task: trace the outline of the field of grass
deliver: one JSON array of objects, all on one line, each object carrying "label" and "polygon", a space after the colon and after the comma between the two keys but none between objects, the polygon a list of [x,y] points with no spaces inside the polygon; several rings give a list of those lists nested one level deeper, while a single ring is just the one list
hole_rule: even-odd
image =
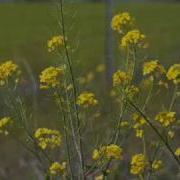
[{"label": "field of grass", "polygon": [[[58,33],[58,30],[56,18],[57,14],[55,6],[48,4],[0,4],[0,20],[1,24],[0,31],[0,62],[9,59],[13,59],[22,64],[26,62],[34,74],[36,75],[46,66],[50,64],[54,61],[53,57],[47,53],[46,45],[47,39],[53,35]],[[150,45],[150,57],[159,59],[166,66],[180,61],[180,53],[179,49],[180,45],[180,37],[179,33],[180,27],[180,22],[178,18],[180,15],[180,5],[168,4],[130,4],[121,4],[116,7],[114,11],[115,13],[121,11],[129,11],[137,18],[137,23],[142,31],[147,35]],[[67,11],[67,14],[76,14],[75,20],[72,17],[68,18],[68,24],[73,23],[72,33],[75,43],[79,44],[79,48],[75,53],[75,57],[73,60],[77,62],[78,66],[78,71],[86,71],[87,68],[92,68],[97,64],[104,62],[105,21],[105,6],[102,4],[89,4],[76,4],[75,5],[66,7]],[[0,151],[0,166],[5,165],[5,170],[7,174],[9,173],[8,177],[14,180],[29,179],[25,175],[27,171],[22,173],[23,169],[29,169],[23,164],[24,158],[26,161],[26,157],[20,158],[23,154],[19,145],[12,150],[17,153],[13,155],[11,147],[7,149],[8,146],[14,142],[5,142]],[[52,114],[45,114],[45,119],[52,118]],[[22,167],[16,169],[17,164],[21,164]],[[0,175],[4,173],[1,171]]]},{"label": "field of grass", "polygon": [[[53,5],[47,4],[2,4],[0,7],[0,20],[1,24],[0,33],[0,60],[9,59],[14,59],[18,61],[27,61],[35,72],[40,72],[41,66],[51,62],[51,57],[47,55],[46,46],[46,40],[53,34],[57,34],[58,30],[56,23],[56,9]],[[162,4],[120,4],[115,8],[115,12],[129,10],[136,18],[138,24],[145,33],[149,39],[151,50],[152,58],[157,58],[166,63],[170,65],[172,60],[174,62],[179,61],[180,53],[179,54],[180,40],[179,32],[180,26],[180,22],[178,18],[180,14],[180,5]],[[72,30],[72,32],[76,41],[78,39],[79,48],[77,52],[77,58],[81,63],[83,65],[93,66],[94,63],[103,62],[104,46],[105,6],[101,4],[77,4],[72,7],[67,7],[67,13],[73,14],[76,13],[75,21]],[[70,23],[75,20],[70,18]]]}]

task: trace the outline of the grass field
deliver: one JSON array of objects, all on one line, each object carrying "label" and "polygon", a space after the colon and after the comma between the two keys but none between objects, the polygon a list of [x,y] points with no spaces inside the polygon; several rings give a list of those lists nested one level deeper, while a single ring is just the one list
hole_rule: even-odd
[{"label": "grass field", "polygon": [[[46,66],[54,61],[54,57],[48,54],[46,46],[47,39],[53,35],[58,33],[58,28],[56,22],[57,13],[54,6],[49,4],[0,4],[0,20],[1,24],[0,31],[0,61],[9,59],[13,59],[21,63],[26,62],[32,71],[36,75]],[[134,15],[141,30],[147,35],[150,45],[150,57],[160,59],[165,66],[179,61],[180,57],[180,53],[179,49],[180,45],[180,37],[179,33],[180,27],[180,22],[178,18],[180,15],[180,5],[168,4],[120,4],[115,8],[115,12],[128,10]],[[73,21],[72,36],[74,37],[73,41],[79,45],[78,49],[75,53],[75,57],[73,60],[77,62],[78,66],[78,71],[85,71],[89,68],[93,68],[97,64],[104,62],[105,19],[105,6],[102,4],[89,4],[76,4],[73,6],[66,6],[67,13],[71,17],[67,19],[70,26]],[[27,171],[21,172],[25,169],[29,169],[23,165],[23,161],[20,157],[24,155],[22,152],[20,147],[18,146],[13,149],[16,153],[11,153],[12,149],[7,147],[15,142],[6,141],[0,151],[0,166],[4,166],[9,179],[17,180],[24,179],[33,179],[33,177],[27,177]],[[52,114],[48,115],[48,111],[44,118],[52,118]],[[22,167],[16,169],[17,164],[22,164]],[[71,18],[75,12],[76,14],[75,19]],[[0,175],[3,174],[1,171]]]},{"label": "grass field", "polygon": [[[41,66],[51,62],[51,57],[47,55],[46,46],[46,40],[53,34],[57,34],[58,30],[56,23],[56,9],[53,5],[45,4],[2,4],[0,7],[0,20],[1,24],[0,33],[0,60],[9,59],[14,59],[18,61],[22,61],[26,60],[32,67],[35,72],[40,72]],[[179,28],[180,30],[180,22],[178,18],[180,14],[180,5],[162,4],[121,4],[116,7],[115,12],[128,10],[136,17],[138,25],[147,35],[149,39],[151,50],[150,54],[152,58],[158,58],[162,61],[166,61],[168,65],[172,61],[174,62],[179,60],[180,55],[179,51],[180,43]],[[72,16],[77,11],[75,20],[70,18],[69,25],[73,20],[74,26],[73,24],[72,34],[76,37],[74,41],[79,41],[79,48],[76,54],[77,59],[80,60],[82,66],[85,65],[92,66],[96,63],[103,61],[104,44],[105,8],[103,4],[77,4],[72,7],[67,8],[68,13]]]}]

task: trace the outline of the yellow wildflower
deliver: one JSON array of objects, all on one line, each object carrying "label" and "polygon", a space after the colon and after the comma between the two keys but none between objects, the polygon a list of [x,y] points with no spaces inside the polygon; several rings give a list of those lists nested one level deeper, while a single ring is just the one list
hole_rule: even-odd
[{"label": "yellow wildflower", "polygon": [[135,124],[133,127],[134,129],[138,129],[138,128],[143,126],[147,124],[146,120],[140,115],[138,113],[134,113],[132,116],[133,120],[134,120]]},{"label": "yellow wildflower", "polygon": [[139,93],[139,88],[133,85],[129,86],[125,89],[125,92],[128,98],[132,99],[133,98]]},{"label": "yellow wildflower", "polygon": [[152,169],[156,171],[160,170],[162,168],[163,164],[161,160],[154,160],[152,164]]},{"label": "yellow wildflower", "polygon": [[136,129],[136,137],[141,138],[143,137],[144,133],[145,132],[141,129]]},{"label": "yellow wildflower", "polygon": [[169,68],[169,69],[167,73],[167,76],[168,80],[172,80],[174,84],[179,84],[180,82],[180,64],[175,64],[173,65]]},{"label": "yellow wildflower", "polygon": [[48,40],[47,44],[48,50],[48,52],[52,52],[56,50],[60,47],[64,45],[64,37],[60,35],[59,36],[55,36],[53,37],[49,40]]},{"label": "yellow wildflower", "polygon": [[123,71],[118,70],[118,71],[114,73],[113,78],[113,86],[124,86],[128,84],[132,79],[132,77],[127,73]]},{"label": "yellow wildflower", "polygon": [[49,171],[51,175],[55,176],[64,175],[66,171],[66,162],[64,162],[61,164],[58,162],[54,162],[54,164],[53,162],[49,168]]},{"label": "yellow wildflower", "polygon": [[158,73],[161,74],[165,73],[165,69],[164,68],[158,61],[159,60],[151,60],[149,61],[144,63],[143,68],[143,75],[149,75],[154,73]]},{"label": "yellow wildflower", "polygon": [[8,135],[9,134],[8,129],[9,125],[11,125],[13,121],[12,121],[10,117],[5,117],[1,119],[0,122],[0,134]]},{"label": "yellow wildflower", "polygon": [[180,156],[180,147],[178,147],[175,152],[176,157],[177,156]]},{"label": "yellow wildflower", "polygon": [[129,126],[129,122],[127,121],[123,121],[120,123],[120,127],[128,127]]},{"label": "yellow wildflower", "polygon": [[132,30],[128,32],[125,36],[123,36],[120,42],[120,46],[123,48],[134,47],[136,46],[141,48],[142,47],[143,49],[144,43],[146,36],[140,32],[140,31],[136,29],[137,30]]},{"label": "yellow wildflower", "polygon": [[60,146],[61,142],[61,135],[59,131],[55,130],[53,130],[45,128],[40,128],[38,129],[37,129],[34,135],[38,142],[39,146],[43,149],[54,149],[56,147]]},{"label": "yellow wildflower", "polygon": [[21,72],[19,69],[19,67],[14,63],[10,60],[5,62],[1,64],[0,65],[0,86],[4,86],[5,85],[13,78],[15,78],[15,80],[16,84],[19,80],[19,76]]},{"label": "yellow wildflower", "polygon": [[160,112],[160,113],[156,115],[155,119],[157,122],[158,120],[161,125],[162,123],[162,126],[167,127],[176,121],[176,113],[174,112]]},{"label": "yellow wildflower", "polygon": [[131,171],[130,169],[131,174],[137,175],[141,175],[145,170],[147,168],[148,164],[147,157],[146,159],[145,155],[141,154],[136,154],[132,157],[131,164]]},{"label": "yellow wildflower", "polygon": [[78,105],[83,107],[86,108],[90,106],[94,106],[98,104],[98,102],[96,98],[95,97],[94,93],[88,92],[84,92],[82,93],[78,96],[77,103]]},{"label": "yellow wildflower", "polygon": [[99,160],[100,156],[100,154],[98,150],[96,148],[93,152],[92,159],[95,160]]},{"label": "yellow wildflower", "polygon": [[100,158],[105,159],[103,158],[111,159],[109,158],[116,159],[121,159],[123,158],[122,153],[123,152],[121,147],[118,146],[114,144],[110,144],[110,145],[100,147],[98,151],[96,148],[93,152],[92,158],[95,160],[99,160]]},{"label": "yellow wildflower", "polygon": [[60,81],[64,73],[64,68],[62,67],[56,67],[50,66],[52,67],[49,67],[42,71],[39,77],[40,79],[40,88],[43,89],[56,88],[60,86]]},{"label": "yellow wildflower", "polygon": [[106,154],[107,158],[122,159],[122,148],[121,148],[118,146],[114,144],[112,144],[107,146],[106,147]]},{"label": "yellow wildflower", "polygon": [[168,131],[168,135],[170,138],[174,138],[175,132],[173,131]]},{"label": "yellow wildflower", "polygon": [[128,12],[122,12],[124,13],[120,13],[116,15],[112,18],[111,26],[113,30],[118,32],[119,33],[123,33],[123,31],[128,29],[128,28],[133,26],[134,19],[131,16]]}]

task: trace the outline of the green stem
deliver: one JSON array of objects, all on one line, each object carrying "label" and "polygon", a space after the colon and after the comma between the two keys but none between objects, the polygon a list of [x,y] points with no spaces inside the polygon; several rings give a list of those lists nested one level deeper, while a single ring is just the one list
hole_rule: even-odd
[{"label": "green stem", "polygon": [[175,102],[176,98],[176,93],[178,89],[178,88],[177,84],[174,89],[173,95],[172,98],[169,109],[169,111],[171,111]]},{"label": "green stem", "polygon": [[128,100],[128,103],[142,116],[146,121],[149,125],[154,131],[156,134],[164,144],[172,156],[179,166],[180,166],[180,161],[178,157],[175,156],[177,155],[175,155],[173,150],[169,144],[164,138],[158,130],[151,122],[143,112],[135,105],[132,101]]},{"label": "green stem", "polygon": [[71,79],[73,86],[73,93],[74,105],[76,114],[77,122],[78,137],[79,145],[78,153],[81,169],[81,174],[84,180],[84,160],[83,155],[81,134],[80,125],[80,120],[77,106],[76,101],[77,103],[77,92],[76,88],[74,75],[69,54],[67,46],[66,35],[64,19],[63,4],[63,0],[60,0],[60,9],[61,19],[62,31],[64,39],[64,44],[65,52],[67,60],[70,73]]},{"label": "green stem", "polygon": [[69,152],[70,148],[68,142],[68,133],[66,127],[66,119],[65,114],[63,108],[63,104],[61,100],[61,97],[57,91],[58,95],[58,98],[60,103],[59,106],[60,110],[62,114],[64,126],[63,125],[65,137],[65,141],[67,153],[67,157],[69,165],[70,169],[69,167],[71,179],[73,179],[73,174],[71,161],[70,154],[70,150]]}]

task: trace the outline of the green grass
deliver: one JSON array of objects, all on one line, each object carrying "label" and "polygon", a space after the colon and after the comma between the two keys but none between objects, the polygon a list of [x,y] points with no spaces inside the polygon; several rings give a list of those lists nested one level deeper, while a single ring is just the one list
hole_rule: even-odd
[{"label": "green grass", "polygon": [[[0,20],[1,24],[0,33],[0,60],[10,59],[14,59],[18,61],[27,61],[35,72],[39,72],[46,63],[52,63],[52,57],[46,52],[46,40],[53,34],[57,34],[58,30],[56,22],[56,10],[52,5],[48,4],[2,4],[0,7]],[[130,4],[121,4],[116,8],[115,12],[127,10],[131,12],[135,17],[139,27],[148,37],[151,46],[150,57],[157,58],[170,64],[179,60],[180,52],[179,54],[180,40],[179,32],[180,26],[180,22],[178,18],[180,15],[180,5],[168,4]],[[72,33],[75,38],[75,41],[79,43],[79,49],[76,53],[76,61],[80,62],[81,67],[88,65],[89,67],[93,67],[94,63],[102,62],[104,58],[104,47],[105,7],[101,4],[76,4],[73,8],[68,6],[67,11],[70,15],[70,17],[77,11],[77,14],[75,19],[70,18],[69,24],[74,20]]]}]

